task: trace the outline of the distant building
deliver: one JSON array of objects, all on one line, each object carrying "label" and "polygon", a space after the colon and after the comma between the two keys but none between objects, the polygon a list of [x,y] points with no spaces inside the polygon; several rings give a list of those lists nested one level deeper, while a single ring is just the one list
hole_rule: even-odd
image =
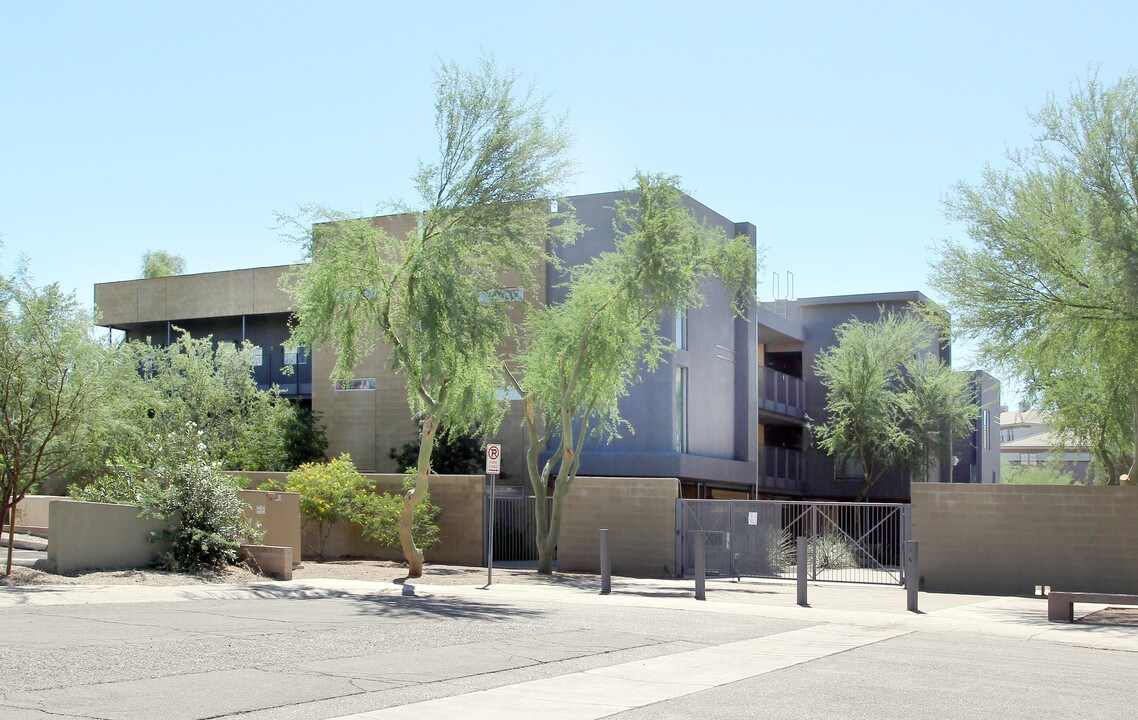
[{"label": "distant building", "polygon": [[1071,474],[1074,482],[1079,483],[1093,482],[1092,459],[1088,450],[1050,430],[1046,415],[1035,409],[1022,409],[1018,411],[1005,411],[1001,413],[1001,438],[1000,453],[1002,462],[1009,468],[1042,466],[1050,462],[1057,463],[1062,470]]}]

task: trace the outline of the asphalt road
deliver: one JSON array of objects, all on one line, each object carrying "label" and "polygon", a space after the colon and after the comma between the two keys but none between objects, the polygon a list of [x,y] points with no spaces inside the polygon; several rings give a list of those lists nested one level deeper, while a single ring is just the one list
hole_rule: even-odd
[{"label": "asphalt road", "polygon": [[[265,598],[234,590],[231,599],[200,599],[202,590],[171,591],[157,601],[129,597],[129,587],[112,596],[49,587],[0,592],[0,642],[0,716],[6,720],[73,718],[192,720],[208,718],[319,720],[451,697],[461,706],[466,694],[547,678],[580,677],[582,672],[718,648],[804,629],[840,627],[829,611],[796,608],[783,601],[794,588],[716,602],[696,603],[681,586],[618,589],[611,598],[598,598],[593,588],[446,589],[380,586],[367,590],[277,585]],[[865,612],[865,622],[896,635],[874,642],[609,716],[623,718],[681,718],[796,717],[822,718],[1133,717],[1133,678],[1138,677],[1138,652],[1095,648],[1099,634],[1129,649],[1131,628],[1061,634],[1058,642],[1042,640],[1001,609],[1008,632],[978,624],[976,632],[961,631],[959,622],[974,606],[960,604],[951,623],[936,617]],[[858,612],[842,610],[841,622],[858,622]],[[822,598],[830,605],[841,604],[840,590]],[[509,699],[503,701],[500,717],[514,717]]]}]

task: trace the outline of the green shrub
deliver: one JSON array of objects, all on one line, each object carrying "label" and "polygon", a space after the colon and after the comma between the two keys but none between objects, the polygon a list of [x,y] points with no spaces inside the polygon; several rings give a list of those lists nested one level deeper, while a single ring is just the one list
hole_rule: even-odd
[{"label": "green shrub", "polygon": [[[325,463],[308,463],[289,474],[283,485],[283,490],[300,493],[304,526],[315,523],[316,545],[311,544],[306,535],[309,550],[320,560],[324,560],[324,548],[332,526],[336,523],[352,523],[359,526],[365,539],[375,541],[385,547],[399,547],[398,531],[403,499],[401,495],[375,492],[375,482],[360,474],[347,453]],[[413,530],[419,548],[431,548],[438,543],[437,518],[440,510],[430,502],[428,497],[416,506]]]},{"label": "green shrub", "polygon": [[[404,496],[384,493],[370,495],[359,509],[354,520],[361,528],[365,538],[376,542],[385,547],[400,547],[399,530]],[[439,539],[437,520],[440,512],[439,508],[432,503],[428,494],[414,509],[412,532],[417,548],[428,549],[437,546]],[[409,476],[404,479],[404,492],[413,487],[413,479]]]},{"label": "green shrub", "polygon": [[374,483],[360,474],[348,454],[344,454],[325,463],[305,463],[289,474],[283,486],[283,490],[299,493],[304,528],[311,523],[315,524],[317,541],[315,546],[305,537],[309,549],[319,560],[324,561],[323,550],[332,526],[338,522],[352,522],[365,498],[373,492]]},{"label": "green shrub", "polygon": [[238,495],[241,480],[221,474],[218,462],[210,460],[202,435],[193,422],[187,422],[182,432],[170,432],[163,439],[150,442],[139,454],[150,460],[120,459],[108,464],[108,472],[86,487],[72,490],[72,498],[89,501],[140,505],[144,516],[163,519],[171,523],[170,529],[156,533],[152,539],[167,541],[171,548],[157,559],[160,566],[174,571],[195,572],[208,568],[216,568],[235,562],[240,542],[259,542],[264,533],[245,517],[243,504]]}]

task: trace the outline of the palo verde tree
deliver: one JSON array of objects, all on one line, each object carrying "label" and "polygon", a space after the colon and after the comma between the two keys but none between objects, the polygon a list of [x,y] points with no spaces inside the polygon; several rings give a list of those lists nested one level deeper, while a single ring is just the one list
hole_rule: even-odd
[{"label": "palo verde tree", "polygon": [[919,314],[888,314],[873,324],[851,319],[836,329],[837,343],[819,354],[813,370],[826,390],[825,421],[809,426],[819,447],[834,459],[835,470],[856,468],[864,481],[856,500],[863,500],[885,472],[896,468],[908,473],[910,480],[925,481],[939,460],[946,460],[956,439],[964,436],[971,428],[977,413],[966,374],[953,371],[928,351],[938,336]]},{"label": "palo verde tree", "polygon": [[141,278],[147,279],[164,277],[184,274],[186,270],[186,260],[180,256],[161,250],[147,250],[142,257],[141,264]]},{"label": "palo verde tree", "polygon": [[1065,103],[1051,97],[1033,117],[1040,134],[1029,148],[1008,152],[1006,169],[986,168],[979,184],[958,183],[945,203],[948,218],[963,223],[971,242],[946,240],[938,247],[930,278],[954,314],[956,332],[977,340],[981,356],[1024,382],[1028,394],[1048,415],[1054,431],[1088,447],[1114,484],[1123,473],[1133,483],[1138,455],[1138,375],[1133,370],[1138,348],[1138,76],[1131,74],[1108,86],[1093,77],[1076,85]]},{"label": "palo verde tree", "polygon": [[548,243],[574,239],[578,226],[567,203],[562,201],[551,214],[551,205],[571,167],[565,155],[570,141],[561,121],[547,119],[542,98],[518,88],[517,76],[484,59],[477,73],[443,64],[436,76],[436,122],[439,138],[438,158],[431,164],[422,164],[414,177],[422,209],[406,212],[403,228],[320,208],[308,208],[305,241],[309,262],[285,280],[297,308],[293,342],[332,348],[336,353],[333,377],[349,379],[358,363],[380,343],[387,349],[391,369],[406,378],[410,408],[421,424],[415,485],[405,493],[400,530],[401,547],[412,577],[422,575],[424,557],[412,538],[413,510],[428,493],[431,453],[440,424],[459,434],[480,425],[487,434],[495,430],[504,412],[499,346],[516,332],[507,312],[508,286],[528,285]]},{"label": "palo verde tree", "polygon": [[89,431],[93,438],[83,453],[76,452],[73,484],[100,483],[109,463],[125,457],[151,464],[163,461],[161,457],[145,457],[151,440],[181,432],[191,421],[203,434],[209,460],[228,470],[275,471],[290,469],[289,435],[296,420],[295,409],[274,391],[259,390],[252,375],[252,356],[248,350],[226,342],[215,343],[211,336],[196,338],[183,332],[167,347],[157,347],[144,342],[130,341],[107,348],[102,377],[108,389],[108,398],[98,407],[98,418]]},{"label": "palo verde tree", "polygon": [[[729,238],[720,230],[702,225],[684,206],[676,177],[640,175],[636,179],[636,187],[615,205],[615,251],[601,254],[586,264],[566,269],[569,277],[566,301],[558,305],[531,309],[525,326],[524,348],[517,359],[516,372],[506,371],[524,402],[524,423],[527,433],[526,466],[528,480],[535,495],[546,498],[549,480],[554,482],[551,508],[540,502],[536,504],[538,572],[550,574],[561,523],[563,502],[579,470],[584,442],[590,432],[613,439],[623,428],[630,430],[619,414],[619,402],[644,371],[653,372],[672,345],[658,331],[664,313],[702,304],[701,286],[712,276],[719,276],[739,313],[744,313],[753,297],[757,269],[754,249],[746,237]],[[540,454],[554,437],[557,443],[549,460],[540,464]]]},{"label": "palo verde tree", "polygon": [[[16,504],[44,478],[65,471],[90,439],[86,431],[91,415],[105,396],[101,375],[105,352],[89,335],[92,319],[71,294],[62,293],[57,283],[36,288],[23,265],[12,276],[0,278],[0,498],[0,510],[12,530],[16,525]],[[10,534],[6,572],[11,573],[12,546]]]}]

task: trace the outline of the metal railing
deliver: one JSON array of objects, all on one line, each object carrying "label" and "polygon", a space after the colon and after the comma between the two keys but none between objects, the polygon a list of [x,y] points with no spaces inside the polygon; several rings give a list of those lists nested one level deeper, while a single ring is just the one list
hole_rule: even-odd
[{"label": "metal railing", "polygon": [[789,416],[802,417],[805,413],[805,384],[803,380],[764,366],[762,376],[762,386],[760,396],[760,406],[767,410]]},{"label": "metal railing", "polygon": [[804,461],[802,452],[795,449],[763,445],[763,472],[758,481],[759,487],[771,489],[801,490],[804,473]]},{"label": "metal railing", "polygon": [[696,532],[706,533],[706,565],[709,575],[786,578],[797,578],[796,537],[807,536],[809,577],[813,580],[878,584],[903,584],[903,543],[911,538],[909,505],[895,503],[711,500],[677,500],[677,564],[686,576],[692,573],[694,564],[693,543]]},{"label": "metal railing", "polygon": [[[537,531],[535,511],[536,498],[532,496],[505,496],[499,495],[494,498],[494,535],[493,542],[495,567],[510,563],[517,563],[523,566],[532,564],[536,567],[538,556],[536,547]],[[488,494],[484,496],[483,531],[483,564],[486,564],[489,535],[490,499]]]}]

